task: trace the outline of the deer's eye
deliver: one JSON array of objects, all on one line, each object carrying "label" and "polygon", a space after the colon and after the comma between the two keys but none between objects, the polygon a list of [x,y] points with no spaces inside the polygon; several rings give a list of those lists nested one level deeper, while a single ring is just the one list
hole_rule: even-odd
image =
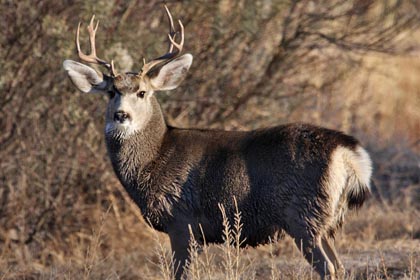
[{"label": "deer's eye", "polygon": [[140,98],[144,98],[145,92],[146,91],[141,91],[137,93],[137,97]]}]

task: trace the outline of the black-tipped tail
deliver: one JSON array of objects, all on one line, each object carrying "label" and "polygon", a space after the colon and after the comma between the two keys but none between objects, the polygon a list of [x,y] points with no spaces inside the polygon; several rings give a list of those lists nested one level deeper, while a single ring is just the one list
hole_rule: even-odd
[{"label": "black-tipped tail", "polygon": [[349,209],[357,209],[361,207],[364,203],[371,195],[371,193],[369,187],[365,185],[361,185],[359,184],[358,186],[350,189],[347,196],[348,204]]},{"label": "black-tipped tail", "polygon": [[364,203],[371,195],[370,186],[372,182],[371,176],[372,174],[372,163],[370,158],[368,154],[362,147],[358,146],[353,152],[354,154],[347,159],[350,164],[350,166],[353,170],[348,181],[347,188],[347,197],[348,205],[349,209],[356,209],[361,207]]}]

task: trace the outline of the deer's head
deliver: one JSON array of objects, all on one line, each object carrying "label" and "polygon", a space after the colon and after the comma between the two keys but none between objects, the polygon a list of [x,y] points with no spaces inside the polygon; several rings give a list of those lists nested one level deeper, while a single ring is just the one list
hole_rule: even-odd
[{"label": "deer's head", "polygon": [[[76,46],[79,57],[81,61],[102,65],[109,71],[109,74],[99,74],[92,68],[81,63],[70,60],[64,60],[63,66],[75,86],[81,91],[85,93],[100,93],[109,95],[109,101],[106,116],[106,134],[113,134],[125,137],[129,136],[137,131],[142,130],[150,118],[152,113],[152,96],[155,91],[164,90],[170,90],[176,88],[182,82],[192,62],[192,55],[188,54],[180,55],[184,42],[184,27],[179,20],[180,32],[175,31],[172,17],[167,7],[165,6],[169,21],[169,31],[168,35],[169,43],[169,48],[167,53],[149,62],[144,64],[140,72],[116,73],[113,62],[109,63],[97,57],[95,45],[95,35],[99,24],[94,25],[94,15],[88,27],[90,46],[91,53],[87,55],[81,51],[79,40],[80,22],[77,29],[76,36]],[[175,37],[179,33],[181,38],[179,43],[175,42]]]}]

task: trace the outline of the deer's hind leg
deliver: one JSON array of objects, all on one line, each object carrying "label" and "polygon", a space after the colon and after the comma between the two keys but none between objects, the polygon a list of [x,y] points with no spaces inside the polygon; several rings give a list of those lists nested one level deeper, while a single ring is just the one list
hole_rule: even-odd
[{"label": "deer's hind leg", "polygon": [[322,239],[319,235],[314,237],[307,233],[306,229],[301,228],[301,230],[295,229],[290,232],[290,234],[294,239],[297,246],[302,253],[305,258],[321,276],[321,279],[335,279],[335,268],[333,262],[329,259],[328,255],[324,249],[322,245]]},{"label": "deer's hind leg", "polygon": [[323,236],[321,240],[322,244],[322,247],[330,260],[333,264],[337,275],[340,279],[344,277],[345,269],[342,263],[339,258],[334,245],[332,239],[326,236]]}]

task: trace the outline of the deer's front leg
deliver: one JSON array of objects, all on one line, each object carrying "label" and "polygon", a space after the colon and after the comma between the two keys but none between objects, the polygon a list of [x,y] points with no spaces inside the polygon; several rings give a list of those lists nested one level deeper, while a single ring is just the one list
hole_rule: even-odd
[{"label": "deer's front leg", "polygon": [[188,252],[190,236],[188,230],[188,225],[177,225],[167,231],[170,239],[170,241],[172,250],[174,254],[174,259],[175,279],[179,280],[183,275],[187,261],[189,261],[189,252]]}]

